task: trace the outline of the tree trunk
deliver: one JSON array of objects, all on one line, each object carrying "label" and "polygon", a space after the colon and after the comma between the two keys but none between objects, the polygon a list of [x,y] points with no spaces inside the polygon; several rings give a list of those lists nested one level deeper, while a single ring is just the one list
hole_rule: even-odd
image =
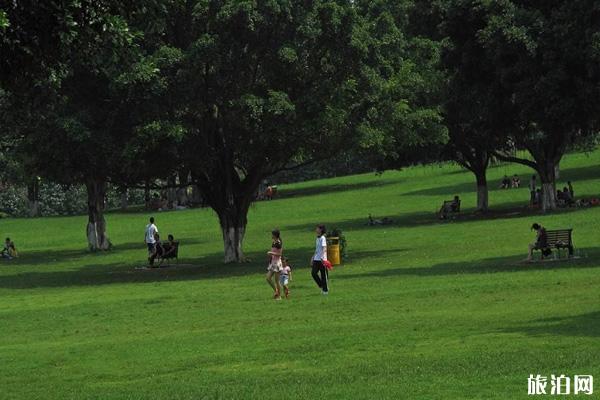
[{"label": "tree trunk", "polygon": [[144,189],[144,195],[145,207],[147,210],[150,209],[150,200],[151,202],[150,195],[150,183],[147,179],[145,182]]},{"label": "tree trunk", "polygon": [[27,190],[29,210],[29,217],[35,217],[39,216],[39,182],[37,177],[35,177],[28,186]]},{"label": "tree trunk", "polygon": [[195,206],[203,206],[204,204],[201,190],[197,184],[193,184],[192,187],[191,201],[190,202]]},{"label": "tree trunk", "polygon": [[487,183],[486,172],[484,168],[483,172],[476,174],[477,186],[477,210],[485,213],[489,210],[488,197],[488,187]]},{"label": "tree trunk", "polygon": [[175,188],[176,184],[176,175],[171,175],[167,180],[168,187],[167,192],[167,207],[170,209],[175,209],[177,201],[177,188]]},{"label": "tree trunk", "polygon": [[88,199],[88,222],[86,232],[89,248],[91,251],[108,250],[112,245],[106,233],[106,224],[103,213],[105,206],[106,182],[98,179],[89,179],[86,184]]},{"label": "tree trunk", "polygon": [[539,173],[542,186],[542,199],[541,203],[543,211],[553,210],[557,208],[557,201],[555,179],[556,163],[552,160],[547,160],[544,162],[538,162],[538,173]]},{"label": "tree trunk", "polygon": [[120,207],[122,211],[125,211],[128,207],[128,191],[126,187],[124,187],[121,192]]},{"label": "tree trunk", "polygon": [[246,216],[242,217],[244,221],[241,221],[239,217],[234,217],[227,213],[227,214],[219,217],[223,237],[224,249],[224,263],[237,263],[244,262],[245,258],[243,252],[243,242],[246,226]]}]

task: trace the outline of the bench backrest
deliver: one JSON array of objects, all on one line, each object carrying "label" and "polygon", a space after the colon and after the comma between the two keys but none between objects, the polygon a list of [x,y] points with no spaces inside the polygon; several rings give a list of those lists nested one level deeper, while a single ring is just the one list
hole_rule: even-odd
[{"label": "bench backrest", "polygon": [[567,245],[572,245],[572,229],[562,229],[560,230],[546,230],[547,237],[547,241],[549,246],[553,246],[559,243],[563,243]]},{"label": "bench backrest", "polygon": [[[459,212],[460,210],[461,200],[458,200],[458,201],[455,206],[454,209],[450,210],[453,212]],[[454,205],[454,200],[447,200],[449,201],[444,201],[444,207]]]}]

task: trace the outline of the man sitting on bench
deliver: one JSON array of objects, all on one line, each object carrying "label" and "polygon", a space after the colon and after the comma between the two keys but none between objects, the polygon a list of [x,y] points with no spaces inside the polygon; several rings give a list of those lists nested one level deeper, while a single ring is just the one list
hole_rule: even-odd
[{"label": "man sitting on bench", "polygon": [[542,258],[545,256],[549,255],[550,250],[548,246],[548,238],[547,234],[546,229],[539,224],[538,223],[534,223],[531,228],[531,229],[536,231],[536,241],[530,244],[529,245],[528,256],[526,260],[527,262],[531,262],[533,259],[533,250],[541,250],[542,254]]},{"label": "man sitting on bench", "polygon": [[440,219],[447,219],[449,215],[450,214],[459,212],[460,208],[460,200],[459,196],[454,196],[454,199],[451,201],[445,201],[442,206],[438,214]]}]

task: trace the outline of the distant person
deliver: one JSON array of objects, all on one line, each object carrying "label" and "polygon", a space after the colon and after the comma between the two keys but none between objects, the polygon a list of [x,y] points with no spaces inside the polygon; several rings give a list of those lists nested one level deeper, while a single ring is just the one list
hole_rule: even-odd
[{"label": "distant person", "polygon": [[162,256],[164,258],[168,258],[172,256],[175,252],[176,250],[176,246],[177,246],[175,242],[174,237],[171,233],[170,235],[169,233],[167,242],[163,243],[162,244],[162,245],[164,252]]},{"label": "distant person", "polygon": [[500,188],[505,189],[509,189],[510,185],[510,180],[507,175],[504,175],[504,176],[501,182]]},{"label": "distant person", "polygon": [[323,261],[327,260],[327,252],[326,229],[324,225],[318,225],[316,228],[316,235],[317,235],[314,255],[311,260],[312,262],[312,268],[311,275],[321,290],[323,295],[328,295],[329,291],[328,282],[328,271]]},{"label": "distant person", "polygon": [[563,198],[567,205],[569,205],[569,206],[574,204],[574,200],[568,187],[564,187],[563,190]]},{"label": "distant person", "polygon": [[265,194],[265,199],[270,200],[272,200],[274,194],[274,190],[272,186],[268,186],[266,189]]},{"label": "distant person", "polygon": [[572,200],[575,200],[574,191],[571,181],[568,181],[567,184],[569,193]]},{"label": "distant person", "polygon": [[158,233],[158,229],[155,223],[154,217],[151,217],[148,224],[145,229],[145,244],[146,242],[149,257],[154,252],[154,248],[156,243],[156,237]]},{"label": "distant person", "polygon": [[292,278],[292,269],[288,259],[287,258],[283,258],[283,267],[280,273],[280,286],[284,288],[285,298],[288,299],[289,297],[289,282],[291,282]]},{"label": "distant person", "polygon": [[540,188],[539,188],[535,191],[534,196],[533,203],[534,205],[538,205],[541,204],[542,198],[542,193]]},{"label": "distant person", "polygon": [[5,240],[4,247],[1,252],[1,256],[4,258],[9,259],[9,260],[17,257],[18,256],[16,248],[14,243],[8,236]]},{"label": "distant person", "polygon": [[164,256],[164,248],[160,240],[160,236],[157,232],[154,237],[155,238],[155,242],[153,248],[153,250],[149,257],[149,265],[150,267],[154,267],[154,263],[155,259],[160,258]]},{"label": "distant person", "polygon": [[567,203],[564,196],[562,191],[557,189],[556,196],[559,208],[560,207],[565,207]]},{"label": "distant person", "polygon": [[270,251],[267,252],[268,258],[268,265],[267,269],[266,280],[274,291],[274,299],[279,300],[281,299],[280,294],[281,289],[280,284],[280,273],[283,267],[282,262],[283,245],[280,232],[277,228],[272,231],[272,243]]},{"label": "distant person", "polygon": [[536,189],[537,188],[536,175],[533,175],[530,180],[529,182],[530,198],[530,204],[532,205],[539,204],[539,203],[536,199],[536,194],[538,193]]},{"label": "distant person", "polygon": [[460,210],[460,199],[458,195],[455,195],[452,201],[448,202],[444,202],[439,212],[440,218],[441,219],[447,219],[449,214],[452,213],[459,212]]},{"label": "distant person", "polygon": [[517,174],[515,174],[512,179],[512,184],[511,182],[512,188],[519,188],[521,183],[520,178]]},{"label": "distant person", "polygon": [[534,223],[531,228],[531,229],[536,231],[536,239],[533,243],[529,244],[529,248],[528,255],[526,261],[531,262],[533,258],[533,250],[541,250],[543,256],[548,255],[547,251],[549,251],[548,245],[548,241],[546,229],[539,224],[538,223]]}]

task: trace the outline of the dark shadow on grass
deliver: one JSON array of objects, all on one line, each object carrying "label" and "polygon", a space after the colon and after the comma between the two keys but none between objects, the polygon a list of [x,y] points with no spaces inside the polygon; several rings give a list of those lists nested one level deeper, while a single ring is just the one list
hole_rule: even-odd
[{"label": "dark shadow on grass", "polygon": [[[23,264],[31,264],[29,263],[40,264],[58,261],[71,261],[94,255],[101,256],[103,255],[117,253],[121,251],[139,250],[141,255],[146,249],[145,244],[141,241],[137,242],[132,242],[114,245],[111,249],[105,252],[90,253],[86,248],[76,249],[46,250],[37,250],[31,251],[20,249],[20,257],[11,261],[11,263],[16,265]],[[197,238],[177,238],[183,246],[204,243]]]},{"label": "dark shadow on grass", "polygon": [[423,277],[434,276],[441,276],[465,274],[484,274],[488,273],[525,272],[537,270],[549,270],[579,268],[596,268],[600,269],[598,262],[598,257],[600,257],[600,248],[586,248],[580,250],[584,253],[587,253],[589,257],[576,259],[563,259],[556,261],[550,261],[527,263],[522,262],[525,254],[518,256],[499,257],[480,260],[473,262],[458,262],[437,264],[431,267],[404,267],[358,273],[352,273],[342,274],[336,277],[336,279],[351,279],[375,277],[379,278],[399,276],[419,276]]},{"label": "dark shadow on grass", "polygon": [[[456,194],[474,193],[476,190],[476,184],[473,177],[472,181],[460,183],[452,185],[440,186],[407,192],[402,193],[402,196],[413,196],[417,195],[434,196],[445,196],[449,201]],[[596,166],[588,166],[586,167],[578,167],[561,170],[560,177],[557,181],[557,187],[563,188],[563,182],[572,181],[576,190],[578,181],[583,181],[600,178],[600,167]],[[500,189],[500,181],[488,181],[488,188],[490,193],[498,191],[509,190],[513,191],[518,190],[523,192],[524,203],[528,200],[529,194],[527,186],[528,180],[530,176],[522,177],[522,186],[518,189]]]},{"label": "dark shadow on grass", "polygon": [[356,190],[377,188],[400,183],[404,180],[396,179],[391,180],[389,179],[380,178],[380,180],[356,183],[336,184],[317,186],[311,186],[303,188],[293,189],[286,189],[285,187],[279,190],[276,198],[282,198],[280,199],[288,198],[308,196],[325,194],[335,192],[340,192]]},{"label": "dark shadow on grass", "polygon": [[[474,208],[466,209],[458,215],[450,219],[444,220],[440,220],[435,211],[427,212],[421,212],[405,213],[397,215],[374,215],[375,218],[389,217],[393,223],[386,225],[378,225],[372,226],[367,224],[369,211],[365,209],[365,214],[364,218],[360,218],[341,220],[319,221],[324,223],[329,228],[338,228],[344,231],[377,230],[435,225],[442,225],[494,220],[520,218],[531,218],[532,220],[523,225],[523,229],[528,231],[530,225],[538,217],[544,215],[559,215],[580,212],[589,208],[561,208],[545,214],[538,209],[533,209],[528,207],[522,203],[516,202],[511,203],[506,203],[501,207],[495,208],[484,214],[476,211]],[[285,225],[281,229],[313,231],[315,222],[301,224]],[[570,228],[568,226],[548,226],[548,229]]]},{"label": "dark shadow on grass", "polygon": [[501,330],[504,333],[523,333],[527,335],[536,336],[561,335],[570,336],[600,337],[600,311],[565,317],[558,317],[539,319],[533,321],[529,324]]}]

